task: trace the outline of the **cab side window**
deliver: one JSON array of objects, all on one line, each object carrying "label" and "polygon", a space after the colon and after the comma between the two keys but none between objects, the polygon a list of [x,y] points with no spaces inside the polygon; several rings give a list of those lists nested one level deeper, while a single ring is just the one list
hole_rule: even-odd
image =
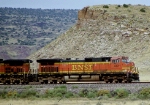
[{"label": "cab side window", "polygon": [[116,59],[111,61],[113,62],[111,63],[119,63],[120,61],[120,59]]}]

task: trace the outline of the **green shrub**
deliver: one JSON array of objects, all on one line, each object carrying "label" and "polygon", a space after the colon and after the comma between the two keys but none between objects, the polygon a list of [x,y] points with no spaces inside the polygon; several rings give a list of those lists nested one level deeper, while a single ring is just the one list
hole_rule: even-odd
[{"label": "green shrub", "polygon": [[146,12],[145,9],[146,8],[143,8],[139,10],[142,12]]},{"label": "green shrub", "polygon": [[73,89],[78,88],[78,86],[72,86]]},{"label": "green shrub", "polygon": [[11,91],[7,92],[7,98],[17,98],[18,94],[16,91]]},{"label": "green shrub", "polygon": [[7,89],[8,87],[9,86],[5,86],[4,89]]},{"label": "green shrub", "polygon": [[68,88],[64,85],[63,85],[58,88],[63,88],[67,89]]},{"label": "green shrub", "polygon": [[78,93],[80,97],[82,97],[93,98],[97,97],[97,91],[95,90],[90,90],[84,89],[82,90]]},{"label": "green shrub", "polygon": [[121,5],[117,5],[117,7],[114,7],[117,9],[121,7]]},{"label": "green shrub", "polygon": [[82,89],[84,90],[80,90],[79,95],[81,97],[86,97],[89,91],[86,89]]},{"label": "green shrub", "polygon": [[106,96],[111,97],[111,94],[109,90],[99,90],[97,94],[99,95],[97,96]]},{"label": "green shrub", "polygon": [[27,89],[31,89],[33,87],[30,85],[23,88]]},{"label": "green shrub", "polygon": [[6,89],[0,91],[0,98],[6,98],[7,96],[6,97],[7,91],[5,90]]},{"label": "green shrub", "polygon": [[65,95],[66,93],[67,95],[67,88],[65,87],[56,87],[53,89],[47,90],[46,89],[45,94],[43,94],[43,97],[47,98],[48,97],[61,97]]},{"label": "green shrub", "polygon": [[87,94],[87,98],[93,98],[97,97],[97,94],[95,92],[91,91],[90,90]]},{"label": "green shrub", "polygon": [[150,88],[145,88],[141,89],[138,93],[138,98],[143,99],[149,99],[150,97]]},{"label": "green shrub", "polygon": [[65,88],[58,88],[54,89],[54,96],[55,94],[56,93],[66,94],[67,93],[67,89]]},{"label": "green shrub", "polygon": [[55,93],[54,97],[62,97],[65,96],[61,93]]},{"label": "green shrub", "polygon": [[74,96],[72,92],[68,91],[65,95],[66,98],[69,98]]},{"label": "green shrub", "polygon": [[124,4],[123,3],[123,7],[128,8],[129,6],[130,5]]},{"label": "green shrub", "polygon": [[46,90],[45,93],[43,95],[44,98],[53,97],[64,97],[64,96],[68,98],[74,95],[72,94],[74,93],[68,92],[67,91],[67,87],[63,85],[58,87],[57,85],[54,89]]},{"label": "green shrub", "polygon": [[116,90],[115,90],[113,95],[117,98],[124,98],[128,97],[129,93],[129,91],[125,89],[118,89]]},{"label": "green shrub", "polygon": [[22,98],[26,98],[35,97],[37,96],[37,91],[33,89],[28,89],[24,91],[22,91],[19,95],[18,93],[18,97]]},{"label": "green shrub", "polygon": [[44,98],[53,97],[54,97],[54,90],[52,89],[50,90],[46,90],[44,94],[43,95]]},{"label": "green shrub", "polygon": [[121,7],[121,5],[116,6],[119,7]]},{"label": "green shrub", "polygon": [[137,94],[129,94],[128,99],[133,100],[137,100],[138,99]]},{"label": "green shrub", "polygon": [[109,8],[109,6],[108,5],[104,5],[103,8]]}]

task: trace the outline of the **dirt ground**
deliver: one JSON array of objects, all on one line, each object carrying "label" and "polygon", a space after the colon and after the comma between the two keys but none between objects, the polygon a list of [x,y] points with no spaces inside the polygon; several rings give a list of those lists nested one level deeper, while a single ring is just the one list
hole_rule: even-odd
[{"label": "dirt ground", "polygon": [[93,100],[87,99],[81,99],[75,98],[77,99],[61,99],[63,100],[57,99],[42,99],[36,100],[38,99],[33,100],[29,99],[31,100],[25,99],[24,101],[23,99],[17,100],[5,100],[1,99],[0,101],[0,105],[150,105],[150,100],[134,100],[134,101],[123,99],[125,100],[121,99],[113,99],[103,100],[91,99]]},{"label": "dirt ground", "polygon": [[150,75],[150,69],[141,69],[139,73],[140,81],[143,82],[150,82],[150,78],[149,73]]}]

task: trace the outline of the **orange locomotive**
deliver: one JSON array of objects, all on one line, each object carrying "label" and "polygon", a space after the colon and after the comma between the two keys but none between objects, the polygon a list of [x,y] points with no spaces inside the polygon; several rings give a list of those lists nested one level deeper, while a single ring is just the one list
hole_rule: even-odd
[{"label": "orange locomotive", "polygon": [[30,67],[30,64],[32,64],[32,61],[28,59],[14,59],[6,60],[0,59],[0,82],[4,84],[18,84],[22,83],[23,84],[27,84],[30,82],[38,82],[47,84],[48,83],[63,83],[70,82],[75,81],[73,82],[84,81],[105,81],[106,83],[110,83],[114,82],[117,83],[126,82],[139,81],[139,73],[133,62],[129,62],[128,57],[124,57],[122,56],[120,57],[110,57],[90,58],[86,58],[82,60],[73,60],[69,58],[64,60],[65,59],[40,59],[36,61],[40,64],[39,65],[38,69],[35,73]]},{"label": "orange locomotive", "polygon": [[29,79],[33,77],[30,77],[29,71],[30,69],[30,64],[32,61],[28,59],[16,59],[2,60],[1,58],[0,63],[0,82],[4,84],[12,84],[10,83],[16,84],[23,83],[21,84],[27,83],[27,84],[29,83]]},{"label": "orange locomotive", "polygon": [[39,82],[44,83],[55,83],[59,82],[60,83],[64,83],[73,81],[77,82],[78,81],[105,81],[106,83],[110,82],[109,83],[115,82],[116,83],[126,82],[139,81],[139,73],[135,66],[136,65],[132,62],[129,62],[128,57],[120,56],[122,57],[109,57],[91,58],[86,58],[83,60],[77,60],[79,59],[73,60],[69,59],[69,58],[65,60],[61,59],[40,59],[36,61],[39,63],[38,80]]},{"label": "orange locomotive", "polygon": [[4,72],[3,61],[3,59],[0,59],[0,74],[1,76]]}]

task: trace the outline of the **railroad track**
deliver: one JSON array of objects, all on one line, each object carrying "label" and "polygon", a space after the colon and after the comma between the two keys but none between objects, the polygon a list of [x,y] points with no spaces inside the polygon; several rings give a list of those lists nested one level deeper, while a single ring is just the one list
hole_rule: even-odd
[{"label": "railroad track", "polygon": [[[68,82],[64,84],[60,84],[58,82],[56,85],[61,85],[74,84],[80,84],[78,85],[83,84],[137,84],[135,83],[141,84],[145,84],[143,83],[148,84],[150,84],[150,82],[138,82],[124,83],[112,83],[98,82]],[[47,84],[42,84],[39,82],[29,82],[29,84],[6,84],[0,83],[0,85],[53,85],[55,84],[49,84],[51,83]]]}]

